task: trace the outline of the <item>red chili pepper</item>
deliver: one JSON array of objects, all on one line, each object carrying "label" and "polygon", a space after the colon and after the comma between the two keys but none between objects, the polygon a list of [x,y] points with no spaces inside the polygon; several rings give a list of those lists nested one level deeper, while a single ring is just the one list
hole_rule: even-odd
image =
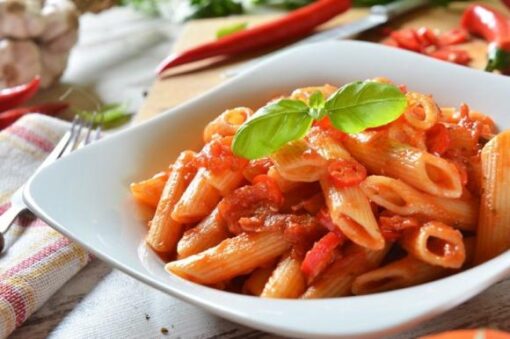
[{"label": "red chili pepper", "polygon": [[498,70],[504,73],[510,72],[510,19],[501,13],[487,6],[483,5],[473,4],[465,10],[461,20],[461,26],[471,33],[482,37],[490,43],[488,49],[488,63],[486,67],[486,71],[491,71]]},{"label": "red chili pepper", "polygon": [[415,31],[418,39],[422,46],[423,47],[434,46],[438,45],[438,37],[435,32],[431,29],[426,27],[421,27]]},{"label": "red chili pepper", "polygon": [[228,56],[272,46],[288,42],[305,36],[312,32],[316,27],[323,23],[328,21],[337,15],[345,11],[351,7],[351,0],[319,0],[309,5],[300,8],[281,18],[266,24],[262,24],[258,26],[226,36],[213,42],[203,44],[180,53],[172,54],[168,57],[158,66],[157,71],[159,74],[168,69],[176,66],[217,56]]},{"label": "red chili pepper", "polygon": [[13,87],[0,90],[0,111],[4,111],[12,108],[23,103],[28,100],[39,90],[40,80],[39,76],[36,76],[28,83]]},{"label": "red chili pepper", "polygon": [[328,167],[328,171],[329,177],[335,186],[340,188],[354,186],[359,184],[366,178],[367,174],[365,167],[354,160],[337,160],[330,163]]},{"label": "red chili pepper", "polygon": [[316,277],[334,260],[335,254],[334,250],[344,242],[344,239],[342,238],[334,232],[329,232],[313,245],[312,249],[307,252],[301,266],[301,270],[310,282]]},{"label": "red chili pepper", "polygon": [[23,116],[27,114],[34,113],[38,113],[53,116],[63,111],[69,107],[69,104],[65,102],[55,102],[51,103],[46,103],[32,106],[28,107],[22,107],[9,110],[0,113],[0,130],[7,127]]}]

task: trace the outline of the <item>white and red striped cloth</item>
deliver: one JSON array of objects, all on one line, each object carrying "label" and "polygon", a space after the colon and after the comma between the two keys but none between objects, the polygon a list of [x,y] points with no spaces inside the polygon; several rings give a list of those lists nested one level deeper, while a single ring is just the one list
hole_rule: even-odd
[{"label": "white and red striped cloth", "polygon": [[[0,256],[0,338],[7,337],[15,328],[19,326],[67,281],[91,260],[91,256],[83,249],[39,220],[26,221],[20,220],[8,232],[6,239],[9,249]],[[0,215],[8,209],[10,195],[27,180],[52,149],[69,126],[66,122],[34,113],[23,118],[10,127],[0,132]]]}]

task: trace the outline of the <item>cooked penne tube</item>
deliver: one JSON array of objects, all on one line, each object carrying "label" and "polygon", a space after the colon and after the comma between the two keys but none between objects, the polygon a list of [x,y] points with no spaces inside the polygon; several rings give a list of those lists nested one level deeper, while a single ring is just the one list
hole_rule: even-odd
[{"label": "cooked penne tube", "polygon": [[403,248],[411,255],[416,258],[429,264],[449,268],[460,268],[464,263],[466,258],[465,247],[461,232],[443,223],[436,221],[432,221],[425,224],[421,227],[417,229],[410,229],[405,231],[400,242]]},{"label": "cooked penne tube", "polygon": [[344,144],[350,153],[368,169],[371,173],[385,175],[399,179],[427,193],[438,196],[452,198],[457,198],[461,196],[463,189],[459,172],[455,166],[447,160],[441,158],[407,145],[396,143],[387,138],[383,132],[373,132],[365,132],[352,135],[345,140]]},{"label": "cooked penne tube", "polygon": [[291,181],[287,180],[281,176],[277,169],[273,166],[272,166],[267,173],[267,174],[278,186],[281,192],[284,193],[288,192],[302,185],[304,184],[295,181]]},{"label": "cooked penne tube", "polygon": [[230,109],[225,111],[212,121],[206,126],[203,132],[203,139],[205,143],[210,142],[214,137],[218,137],[233,136],[241,125],[254,113],[251,109],[244,107],[237,107],[239,108]]},{"label": "cooked penne tube", "polygon": [[359,295],[377,293],[417,285],[446,276],[453,271],[444,267],[431,265],[409,255],[404,258],[391,263],[387,265],[361,275],[356,278],[352,285],[352,294]]},{"label": "cooked penne tube", "polygon": [[430,129],[433,125],[437,123],[439,116],[439,108],[430,95],[426,95],[419,93],[410,91],[405,94],[408,100],[408,108],[404,114],[405,120],[412,126],[417,129],[424,130]]},{"label": "cooked penne tube", "polygon": [[509,189],[510,185],[510,131],[507,130],[499,134],[485,145],[482,151],[481,157],[482,171],[482,190],[479,221],[477,233],[477,242],[475,256],[475,263],[481,263],[490,259],[510,249],[510,193]]},{"label": "cooked penne tube", "polygon": [[205,171],[204,175],[209,185],[210,185],[220,192],[221,196],[226,196],[232,191],[240,186],[245,180],[241,170],[234,170],[226,169],[226,170],[216,173],[209,170]]},{"label": "cooked penne tube", "polygon": [[249,277],[244,283],[242,289],[243,293],[255,296],[260,296],[267,282],[271,276],[276,265],[269,265],[267,266],[258,268],[251,273]]},{"label": "cooked penne tube", "polygon": [[279,150],[271,155],[270,157],[279,173],[283,178],[290,181],[309,182],[317,181],[325,174],[327,161],[313,150],[304,139],[301,139],[288,143]]},{"label": "cooked penne tube", "polygon": [[321,179],[320,183],[324,194],[325,201],[329,211],[331,219],[350,240],[359,245],[374,250],[383,249],[385,241],[380,231],[368,199],[358,186],[339,188],[335,186],[327,179]]},{"label": "cooked penne tube", "polygon": [[323,86],[319,86],[300,88],[293,91],[290,97],[292,99],[296,99],[301,100],[307,103],[311,95],[317,92],[321,92],[323,96],[327,99],[328,98],[338,90],[338,88],[334,86],[327,84]]},{"label": "cooked penne tube", "polygon": [[177,251],[178,259],[182,259],[194,254],[201,252],[211,247],[215,246],[228,237],[230,233],[225,222],[218,213],[217,207],[212,213],[203,220],[196,226],[186,231],[178,242],[177,245]]},{"label": "cooked penne tube", "polygon": [[306,299],[319,298],[325,298],[345,296],[350,294],[353,281],[356,277],[377,267],[382,262],[390,247],[388,243],[382,250],[374,251],[352,244],[351,244],[340,257],[337,258],[308,288],[301,297]]},{"label": "cooked penne tube", "polygon": [[[456,272],[455,270],[439,266],[431,265],[420,260],[410,255],[403,258],[371,271],[358,276],[354,281],[352,288],[353,294],[358,295],[377,293],[417,285],[437,279]],[[466,263],[470,263],[474,252],[475,237],[465,238],[466,258]]]},{"label": "cooked penne tube", "polygon": [[[367,198],[357,185],[348,187],[336,187],[326,175],[320,181],[326,204],[329,210],[331,218],[334,222],[348,238],[357,244],[375,250],[384,248],[384,239],[380,231],[369,202]],[[350,155],[343,147],[340,143],[330,136],[324,133],[317,133],[309,137],[309,144],[326,160],[348,160],[352,159]]]},{"label": "cooked penne tube", "polygon": [[361,184],[361,188],[370,200],[378,205],[383,207],[396,214],[408,216],[413,215],[419,215],[424,216],[431,220],[438,220],[454,227],[467,231],[475,231],[478,218],[478,202],[470,196],[460,199],[452,199],[439,197],[430,195],[417,190],[400,180],[382,176],[369,176]]},{"label": "cooked penne tube", "polygon": [[189,151],[185,151],[180,154],[172,168],[171,172],[164,188],[149,230],[146,241],[155,251],[166,254],[175,251],[175,246],[182,232],[182,228],[181,224],[171,217],[172,211],[176,203],[177,203],[188,186],[192,176],[187,165],[194,159],[196,153]]},{"label": "cooked penne tube", "polygon": [[284,238],[283,233],[278,232],[243,233],[233,238],[226,239],[218,245],[205,251],[180,260],[174,261],[169,263],[165,266],[166,270],[183,278],[199,283],[208,285],[217,283],[249,272],[257,267],[265,264],[279,256],[289,249],[290,245]]},{"label": "cooked penne tube", "polygon": [[151,207],[156,208],[160,199],[163,189],[168,179],[169,174],[170,170],[168,171],[160,172],[155,175],[151,178],[138,182],[133,183],[130,185],[130,189],[133,196],[136,199]]},{"label": "cooked penne tube", "polygon": [[261,297],[270,298],[297,298],[302,295],[306,288],[305,278],[301,270],[301,266],[302,260],[294,258],[290,253],[282,258],[273,272],[260,295]]},{"label": "cooked penne tube", "polygon": [[200,168],[182,196],[175,206],[172,212],[172,218],[176,221],[182,223],[189,223],[198,222],[211,213],[221,199],[221,195],[218,190],[208,183],[206,176],[207,170],[204,168]]}]

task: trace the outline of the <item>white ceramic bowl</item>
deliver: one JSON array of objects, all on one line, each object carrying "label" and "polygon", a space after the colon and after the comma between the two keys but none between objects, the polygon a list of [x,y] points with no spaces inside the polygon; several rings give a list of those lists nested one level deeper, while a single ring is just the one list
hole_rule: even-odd
[{"label": "white ceramic bowl", "polygon": [[486,73],[438,61],[412,53],[369,43],[343,41],[320,43],[299,48],[273,58],[202,96],[136,127],[122,132],[72,154],[40,172],[28,185],[23,198],[35,213],[50,225],[83,245],[97,256],[130,275],[164,292],[200,306],[218,315],[255,328],[284,335],[303,337],[360,337],[379,336],[401,331],[440,314],[471,298],[510,273],[510,251],[480,266],[441,280],[402,290],[367,296],[317,300],[268,300],[228,293],[198,285],[170,275],[164,271],[163,262],[142,244],[147,225],[129,192],[129,183],[145,178],[166,167],[182,149],[199,148],[201,132],[207,121],[225,109],[241,105],[256,107],[274,96],[298,87],[330,83],[336,85],[377,76],[385,76],[414,90],[434,94],[435,99],[442,105],[456,105],[465,101],[473,108],[489,114],[503,127],[510,125],[509,105],[510,78]]}]

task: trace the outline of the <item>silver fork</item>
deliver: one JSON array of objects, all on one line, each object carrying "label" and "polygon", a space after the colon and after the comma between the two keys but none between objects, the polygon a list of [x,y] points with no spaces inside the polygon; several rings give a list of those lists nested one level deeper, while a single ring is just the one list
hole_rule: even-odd
[{"label": "silver fork", "polygon": [[[36,170],[32,176],[36,174],[42,169],[55,161],[77,149],[99,139],[101,132],[101,121],[94,131],[94,123],[96,119],[96,114],[95,112],[90,120],[86,122],[78,116],[75,117],[70,128],[59,141],[53,150],[43,162]],[[23,201],[22,196],[24,185],[20,186],[9,199],[11,204],[8,210],[0,216],[0,253],[4,250],[5,244],[5,235],[18,217],[27,213],[33,215]],[[86,132],[84,137],[82,131]]]}]

